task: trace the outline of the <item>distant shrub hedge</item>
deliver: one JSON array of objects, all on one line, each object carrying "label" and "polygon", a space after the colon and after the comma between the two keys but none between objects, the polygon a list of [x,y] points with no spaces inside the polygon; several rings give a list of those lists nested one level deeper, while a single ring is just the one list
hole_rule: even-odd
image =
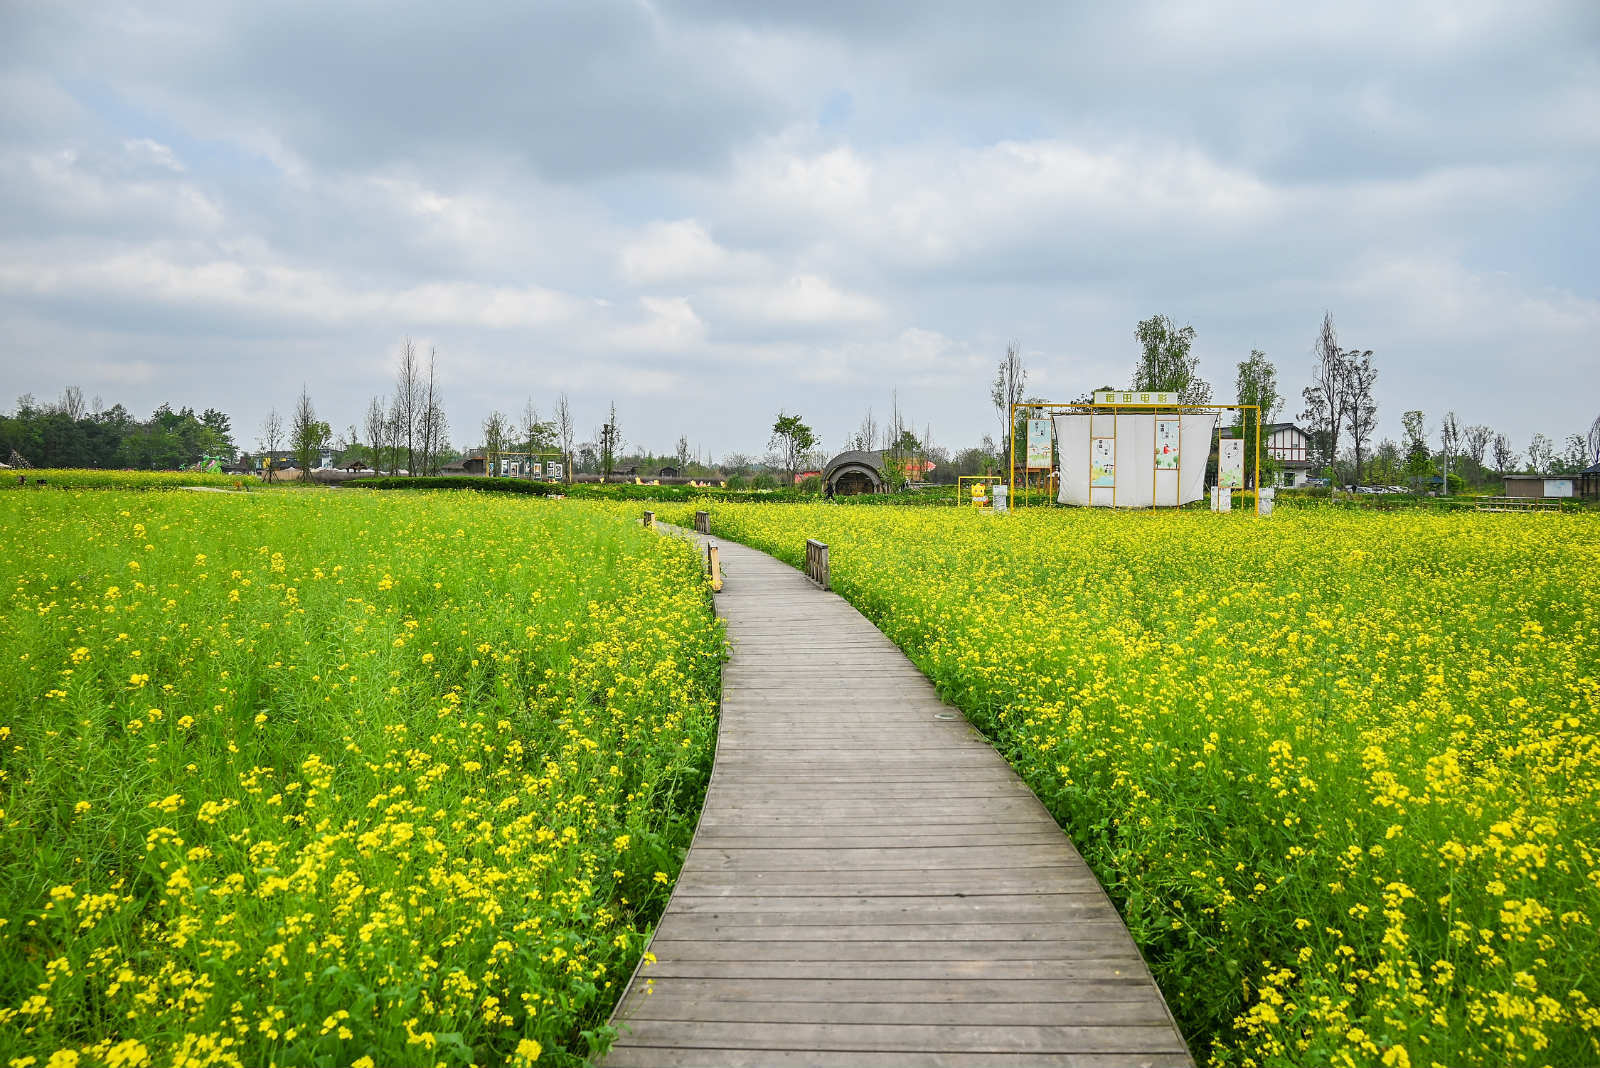
[{"label": "distant shrub hedge", "polygon": [[13,468],[0,470],[0,489],[47,488],[80,490],[101,489],[128,490],[159,490],[198,486],[225,488],[263,486],[262,482],[254,476],[200,471],[153,471],[101,469]]},{"label": "distant shrub hedge", "polygon": [[575,499],[625,501],[631,500],[682,503],[698,500],[757,502],[813,500],[816,496],[788,489],[772,490],[734,490],[686,485],[645,485],[629,483],[582,483],[566,484],[511,478],[492,478],[477,476],[406,477],[395,476],[356,479],[342,483],[343,487],[385,490],[469,490],[478,492],[524,494],[545,497],[562,496]]}]

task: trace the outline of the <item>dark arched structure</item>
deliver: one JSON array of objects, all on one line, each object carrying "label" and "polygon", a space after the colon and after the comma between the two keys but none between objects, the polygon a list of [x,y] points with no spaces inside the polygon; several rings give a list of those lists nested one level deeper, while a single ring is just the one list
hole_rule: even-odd
[{"label": "dark arched structure", "polygon": [[822,474],[823,489],[826,496],[847,496],[868,493],[881,493],[887,490],[887,483],[883,475],[881,451],[852,450],[839,454],[829,461]]}]

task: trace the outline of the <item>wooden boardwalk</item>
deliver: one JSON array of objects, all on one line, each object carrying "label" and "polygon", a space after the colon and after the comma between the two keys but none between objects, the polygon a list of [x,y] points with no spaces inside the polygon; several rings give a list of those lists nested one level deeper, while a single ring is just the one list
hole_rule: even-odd
[{"label": "wooden boardwalk", "polygon": [[947,705],[905,655],[846,602],[769,555],[720,541],[726,581],[715,602],[734,648],[723,674],[722,717],[714,772],[692,849],[650,946],[657,963],[640,969],[612,1019],[621,1034],[605,1063],[609,1068],[716,1066],[923,1066],[1060,1065],[1075,1068],[1190,1068],[1193,1062],[1135,945],[1094,876],[1047,812],[981,735]]}]

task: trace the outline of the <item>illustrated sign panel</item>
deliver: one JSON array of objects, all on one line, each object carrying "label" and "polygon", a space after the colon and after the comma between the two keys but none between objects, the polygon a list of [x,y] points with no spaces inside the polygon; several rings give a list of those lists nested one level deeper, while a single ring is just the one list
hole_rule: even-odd
[{"label": "illustrated sign panel", "polygon": [[1155,444],[1155,467],[1159,470],[1177,470],[1179,466],[1180,448],[1180,421],[1176,419],[1158,419],[1156,423]]},{"label": "illustrated sign panel", "polygon": [[1052,467],[1052,435],[1051,424],[1048,419],[1029,419],[1027,427],[1027,453],[1026,464],[1029,469],[1047,469]]},{"label": "illustrated sign panel", "polygon": [[1115,483],[1115,438],[1094,438],[1091,442],[1091,473],[1090,486],[1095,487],[1113,487]]},{"label": "illustrated sign panel", "polygon": [[1096,391],[1093,396],[1095,405],[1140,405],[1173,406],[1181,403],[1180,394],[1176,392],[1138,391]]},{"label": "illustrated sign panel", "polygon": [[1242,488],[1244,483],[1244,440],[1236,438],[1224,438],[1219,443],[1218,486],[1228,488]]},{"label": "illustrated sign panel", "polygon": [[553,480],[561,480],[563,473],[563,464],[555,461],[547,465],[547,473],[549,478]]}]

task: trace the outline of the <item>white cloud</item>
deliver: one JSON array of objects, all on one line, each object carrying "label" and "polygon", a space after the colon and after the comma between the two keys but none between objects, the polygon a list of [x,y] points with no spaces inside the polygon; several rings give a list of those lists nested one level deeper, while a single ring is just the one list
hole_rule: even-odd
[{"label": "white cloud", "polygon": [[193,313],[220,312],[261,317],[291,324],[298,330],[360,322],[388,325],[411,323],[482,327],[498,329],[547,327],[574,319],[586,305],[571,296],[536,286],[508,287],[463,282],[427,283],[396,289],[353,287],[329,271],[297,267],[277,262],[255,262],[181,255],[174,249],[149,245],[134,252],[113,252],[49,266],[12,249],[0,267],[0,294],[63,298],[85,303],[101,299],[165,304],[180,318]]},{"label": "white cloud", "polygon": [[148,138],[129,138],[122,141],[123,151],[129,159],[141,164],[178,174],[184,173],[186,169],[175,155],[170,147]]},{"label": "white cloud", "polygon": [[106,227],[207,233],[216,231],[224,221],[223,208],[213,196],[183,176],[184,168],[168,147],[147,139],[127,140],[110,150],[88,150],[72,147],[44,150],[0,151],[0,188],[8,193],[14,210],[25,205],[33,213],[17,228],[45,226],[58,233],[84,227]]},{"label": "white cloud", "polygon": [[650,285],[664,283],[682,283],[754,274],[765,268],[761,257],[747,253],[735,253],[718,244],[696,219],[651,222],[637,238],[624,245],[619,255],[621,277],[632,285]]},{"label": "white cloud", "polygon": [[699,345],[704,342],[706,327],[687,299],[682,297],[647,297],[640,298],[639,304],[646,315],[642,320],[613,328],[606,336],[611,345],[620,349],[666,352],[680,352]]},{"label": "white cloud", "polygon": [[775,327],[862,323],[876,320],[885,316],[885,309],[874,298],[842,290],[827,279],[813,274],[797,274],[780,283],[772,284],[719,288],[711,292],[720,312],[729,319],[742,324],[766,324]]}]

